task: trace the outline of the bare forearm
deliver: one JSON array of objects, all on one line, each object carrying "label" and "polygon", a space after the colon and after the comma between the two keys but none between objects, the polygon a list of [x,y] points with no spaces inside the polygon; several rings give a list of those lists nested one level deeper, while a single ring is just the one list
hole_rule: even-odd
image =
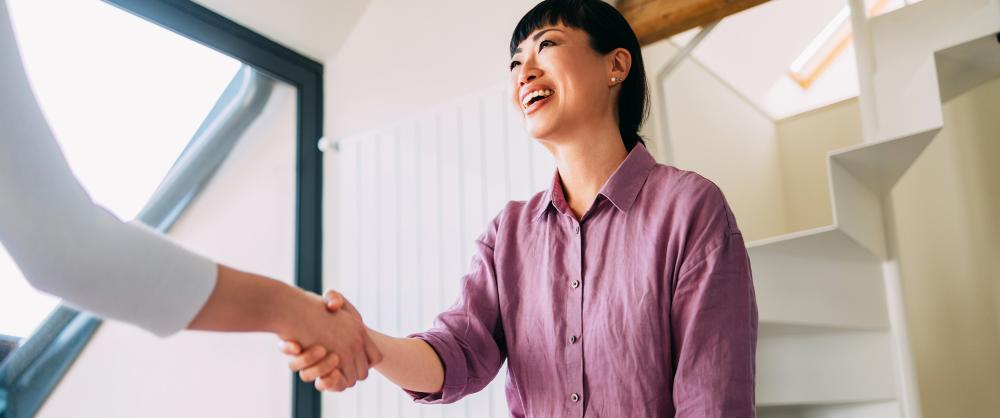
[{"label": "bare forearm", "polygon": [[310,297],[305,292],[279,281],[219,265],[217,284],[205,305],[187,328],[194,330],[240,332],[268,332],[285,336],[297,312]]},{"label": "bare forearm", "polygon": [[413,338],[398,338],[385,335],[369,329],[369,335],[383,355],[382,361],[375,366],[376,370],[391,381],[401,387],[408,390],[426,393],[436,393],[441,391],[444,381],[444,368],[439,357],[432,347],[422,340]]}]

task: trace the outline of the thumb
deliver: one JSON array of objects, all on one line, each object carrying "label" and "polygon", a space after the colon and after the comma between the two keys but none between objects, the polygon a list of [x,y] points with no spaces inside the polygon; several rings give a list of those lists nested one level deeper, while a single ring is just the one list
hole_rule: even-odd
[{"label": "thumb", "polygon": [[323,299],[326,304],[327,309],[331,312],[335,312],[343,308],[345,303],[345,299],[342,294],[336,291],[329,290],[324,294]]}]

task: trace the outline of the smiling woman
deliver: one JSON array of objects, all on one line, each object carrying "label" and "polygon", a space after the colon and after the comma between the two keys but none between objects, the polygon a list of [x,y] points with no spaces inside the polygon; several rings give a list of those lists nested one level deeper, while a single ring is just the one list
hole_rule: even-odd
[{"label": "smiling woman", "polygon": [[[644,143],[638,132],[648,113],[649,106],[646,73],[638,40],[631,31],[620,30],[629,25],[622,15],[614,8],[568,2],[555,2],[545,7],[537,7],[528,12],[516,27],[510,43],[511,65],[512,71],[530,56],[541,58],[543,48],[558,46],[564,38],[568,38],[570,48],[587,46],[593,52],[589,58],[600,58],[620,49],[617,62],[609,65],[619,65],[618,73],[612,76],[612,84],[621,84],[616,103],[619,131],[626,149],[630,150],[638,143]],[[567,93],[591,97],[602,92],[580,90],[593,84],[569,86],[573,90]],[[577,68],[600,68],[592,64],[567,62],[558,72],[562,73]],[[592,117],[593,112],[577,112],[569,111],[581,119]],[[514,90],[522,99],[527,92],[522,86],[515,86]],[[530,36],[534,47],[530,50],[521,46]],[[603,73],[592,75],[604,79]],[[588,54],[580,54],[575,57],[588,57]],[[536,138],[543,138],[538,134],[532,134]],[[594,112],[601,112],[606,109],[598,109]],[[529,113],[525,104],[525,114]],[[519,99],[515,102],[523,104]]]},{"label": "smiling woman", "polygon": [[[517,24],[510,42],[510,106],[517,110],[528,133],[551,153],[558,167],[547,189],[527,199],[508,202],[474,243],[471,266],[460,282],[460,294],[453,305],[438,315],[432,328],[401,339],[369,331],[386,358],[375,368],[420,404],[454,403],[484,389],[507,363],[507,415],[515,417],[594,416],[752,418],[755,414],[755,362],[758,316],[749,259],[737,221],[720,189],[699,174],[656,163],[637,133],[646,109],[646,88],[639,42],[624,18],[611,6],[599,0],[545,0],[534,7]],[[291,343],[286,352],[297,356],[293,364],[304,379],[316,379],[316,387],[341,392],[348,387],[332,364],[313,348]],[[331,309],[360,314],[339,292],[330,292]],[[384,280],[386,271],[375,266],[357,271]],[[398,252],[426,254],[422,248],[396,247]],[[380,213],[368,215],[376,226],[388,219]]]}]

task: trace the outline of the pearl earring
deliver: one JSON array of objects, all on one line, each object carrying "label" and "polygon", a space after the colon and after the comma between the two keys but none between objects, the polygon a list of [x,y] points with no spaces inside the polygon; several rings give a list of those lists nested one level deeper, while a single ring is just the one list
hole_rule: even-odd
[{"label": "pearl earring", "polygon": [[620,80],[616,77],[612,77],[611,80],[612,83],[616,83]]}]

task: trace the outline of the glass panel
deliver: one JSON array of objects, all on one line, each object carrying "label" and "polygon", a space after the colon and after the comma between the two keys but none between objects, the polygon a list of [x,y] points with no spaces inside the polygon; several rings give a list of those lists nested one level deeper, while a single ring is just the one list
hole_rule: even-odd
[{"label": "glass panel", "polygon": [[[142,208],[241,66],[238,61],[144,21],[114,7],[98,1],[60,1],[8,0],[9,10],[28,74],[41,106],[74,172],[94,200],[125,221],[133,219]],[[0,305],[5,307],[5,314],[0,317],[0,334],[26,338],[59,301],[30,288],[6,252],[0,249]]]},{"label": "glass panel", "polygon": [[[150,201],[179,201],[185,207],[166,232],[173,240],[218,262],[294,283],[298,108],[296,87],[267,76],[227,56],[98,0],[8,0],[8,8],[31,83],[47,118],[74,173],[95,201],[122,219],[156,222],[152,213],[174,214],[170,205],[149,207]],[[251,334],[182,333],[164,341],[129,325],[108,321],[97,332],[35,416],[43,417],[85,416],[187,416],[194,407],[201,416],[286,417],[292,409],[289,373],[271,335]],[[11,349],[10,342],[27,338],[59,301],[32,289],[0,246],[0,346],[0,356]],[[228,393],[219,381],[240,382],[238,392]],[[136,383],[147,380],[156,375],[158,391]],[[192,199],[187,192],[190,185],[200,186]],[[209,178],[190,175],[210,168]]]}]

